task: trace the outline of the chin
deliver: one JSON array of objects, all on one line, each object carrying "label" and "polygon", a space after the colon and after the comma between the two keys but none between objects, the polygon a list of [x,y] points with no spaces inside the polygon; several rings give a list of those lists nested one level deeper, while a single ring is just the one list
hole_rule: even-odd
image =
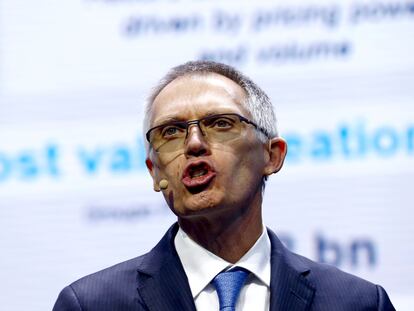
[{"label": "chin", "polygon": [[221,208],[220,208],[223,204],[222,200],[221,200],[220,196],[215,195],[209,191],[205,191],[200,193],[191,195],[191,196],[186,198],[185,201],[181,202],[180,206],[175,206],[175,213],[180,217],[205,216],[206,216],[212,213],[218,212]]}]

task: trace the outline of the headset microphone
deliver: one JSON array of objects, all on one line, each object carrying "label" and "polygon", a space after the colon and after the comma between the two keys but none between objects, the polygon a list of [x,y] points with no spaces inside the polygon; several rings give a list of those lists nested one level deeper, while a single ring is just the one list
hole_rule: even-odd
[{"label": "headset microphone", "polygon": [[159,188],[162,190],[166,190],[168,187],[168,181],[166,179],[162,179],[159,183]]}]

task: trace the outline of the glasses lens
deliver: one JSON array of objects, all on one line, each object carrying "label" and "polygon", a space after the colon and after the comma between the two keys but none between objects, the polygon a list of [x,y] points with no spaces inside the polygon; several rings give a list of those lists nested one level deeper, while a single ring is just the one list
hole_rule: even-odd
[{"label": "glasses lens", "polygon": [[[215,115],[200,119],[199,125],[200,129],[206,140],[211,143],[220,143],[234,139],[240,136],[242,130],[242,126],[239,115],[225,114],[223,115]],[[149,140],[155,151],[162,153],[178,151],[183,149],[187,135],[187,122],[177,122],[175,123],[171,123],[152,129],[149,133]]]},{"label": "glasses lens", "polygon": [[177,150],[182,148],[186,135],[186,123],[171,123],[155,128],[150,132],[149,136],[149,140],[153,147],[157,152],[169,152]]},{"label": "glasses lens", "polygon": [[210,116],[200,121],[200,126],[202,126],[202,130],[207,136],[209,141],[213,143],[216,142],[223,142],[231,140],[239,137],[242,129],[242,125],[240,119],[237,115],[218,115],[214,116]]}]

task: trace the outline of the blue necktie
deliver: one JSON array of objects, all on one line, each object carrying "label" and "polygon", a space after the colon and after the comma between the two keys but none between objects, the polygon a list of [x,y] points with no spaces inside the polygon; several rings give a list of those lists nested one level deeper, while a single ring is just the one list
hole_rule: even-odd
[{"label": "blue necktie", "polygon": [[236,304],[241,290],[250,272],[242,268],[237,267],[231,270],[219,273],[213,280],[212,282],[216,289],[218,295],[220,307],[220,311],[235,311]]}]

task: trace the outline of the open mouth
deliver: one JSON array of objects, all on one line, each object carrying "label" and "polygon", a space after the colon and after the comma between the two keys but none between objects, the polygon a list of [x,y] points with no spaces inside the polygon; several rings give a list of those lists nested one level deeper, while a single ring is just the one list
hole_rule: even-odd
[{"label": "open mouth", "polygon": [[184,170],[182,177],[182,182],[187,188],[191,192],[199,192],[205,189],[209,185],[211,181],[216,175],[215,171],[209,163],[205,161],[199,161],[188,164]]}]

